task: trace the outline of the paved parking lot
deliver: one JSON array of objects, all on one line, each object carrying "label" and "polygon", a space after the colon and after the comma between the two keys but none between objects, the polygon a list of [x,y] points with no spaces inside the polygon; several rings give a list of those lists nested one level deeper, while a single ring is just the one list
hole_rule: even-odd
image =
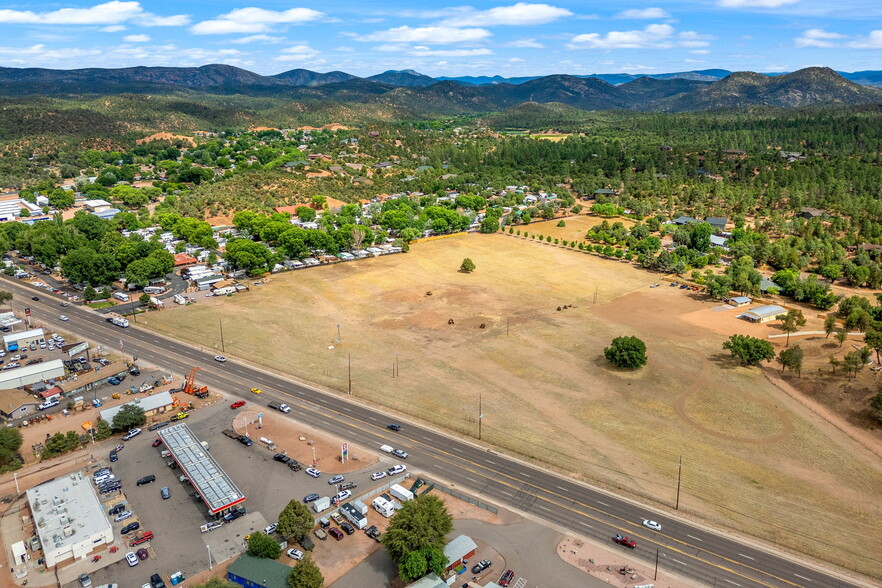
[{"label": "paved parking lot", "polygon": [[[155,538],[151,543],[151,558],[130,569],[124,560],[91,574],[95,585],[114,582],[126,587],[137,587],[148,581],[151,573],[160,573],[165,577],[180,570],[187,577],[208,568],[208,544],[215,564],[244,550],[244,536],[276,521],[278,514],[291,499],[300,500],[311,492],[330,497],[337,489],[327,483],[328,474],[316,480],[273,460],[273,452],[257,444],[247,447],[222,435],[222,430],[229,427],[233,412],[224,400],[192,413],[187,423],[199,439],[208,442],[212,454],[245,495],[248,515],[209,533],[200,533],[199,526],[211,520],[205,506],[191,498],[192,488],[179,482],[180,470],[168,468],[159,454],[164,447],[152,448],[151,443],[157,436],[145,428],[142,434],[124,443],[125,447],[119,454],[119,461],[111,464],[115,475],[123,481],[123,489],[135,517],[114,525],[115,532],[131,520],[140,520],[142,529],[153,531]],[[358,483],[355,496],[380,483],[369,480],[373,472],[390,467],[394,462],[386,461],[346,475],[346,480]],[[140,487],[135,486],[136,479],[154,473],[157,481]],[[170,488],[171,498],[163,501],[159,492],[164,485]],[[64,587],[74,588],[75,582]]]}]

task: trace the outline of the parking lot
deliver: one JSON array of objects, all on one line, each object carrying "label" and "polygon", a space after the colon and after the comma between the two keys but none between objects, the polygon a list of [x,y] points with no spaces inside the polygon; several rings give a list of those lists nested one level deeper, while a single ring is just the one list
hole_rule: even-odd
[{"label": "parking lot", "polygon": [[[203,504],[193,499],[194,489],[179,481],[180,469],[170,469],[160,454],[164,447],[151,447],[156,435],[145,428],[142,434],[124,443],[117,462],[111,464],[115,475],[123,481],[123,489],[135,518],[114,525],[115,532],[127,523],[138,519],[142,530],[151,530],[156,537],[151,542],[151,558],[131,568],[122,560],[92,574],[93,584],[117,583],[121,586],[142,586],[152,573],[160,573],[167,579],[169,574],[182,571],[186,578],[208,568],[208,544],[215,564],[243,550],[245,535],[276,521],[277,515],[291,499],[301,500],[310,492],[332,497],[337,488],[328,484],[329,474],[313,479],[302,471],[296,472],[273,459],[274,452],[258,443],[247,447],[223,435],[222,431],[230,426],[236,412],[229,408],[230,400],[223,400],[192,413],[186,422],[199,439],[208,443],[211,453],[245,495],[248,514],[209,533],[201,534],[199,526],[212,520]],[[338,559],[349,560],[344,554],[359,544],[362,548],[374,546],[374,541],[360,531],[342,541],[316,541],[317,560],[331,562]],[[381,464],[365,455],[361,470],[345,474],[346,482],[356,482],[355,497],[386,481],[371,482],[372,472],[386,469],[398,462],[389,457]],[[273,415],[277,419],[284,419],[284,424],[315,438],[321,436],[284,417]],[[138,487],[134,483],[148,473],[156,476],[155,482]],[[169,487],[171,496],[166,501],[160,497],[161,487]],[[108,452],[117,442],[106,445]],[[288,558],[283,555],[281,561],[289,563]],[[256,439],[260,436],[252,431],[251,436]],[[383,518],[373,512],[373,518]]]}]

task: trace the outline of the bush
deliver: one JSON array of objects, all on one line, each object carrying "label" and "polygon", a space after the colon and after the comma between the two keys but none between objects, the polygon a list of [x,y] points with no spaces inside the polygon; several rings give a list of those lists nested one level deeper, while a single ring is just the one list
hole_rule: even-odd
[{"label": "bush", "polygon": [[475,263],[469,258],[465,258],[462,263],[459,269],[465,273],[470,273],[476,269]]},{"label": "bush", "polygon": [[647,360],[645,343],[637,337],[628,336],[614,338],[610,347],[604,348],[604,354],[606,359],[618,367],[628,369],[635,369],[641,367],[646,364]]},{"label": "bush", "polygon": [[557,227],[566,227],[566,223],[564,220],[560,220],[557,224]]}]

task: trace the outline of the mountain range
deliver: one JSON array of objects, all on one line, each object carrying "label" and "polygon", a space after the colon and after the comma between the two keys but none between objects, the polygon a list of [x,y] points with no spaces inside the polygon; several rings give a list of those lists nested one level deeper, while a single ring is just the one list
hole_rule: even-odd
[{"label": "mountain range", "polygon": [[160,67],[138,67],[119,69],[86,69],[68,70],[0,68],[0,95],[13,96],[33,95],[64,96],[115,94],[168,94],[192,91],[226,95],[270,96],[299,101],[333,101],[339,103],[371,103],[390,107],[418,116],[484,113],[497,111],[524,103],[558,103],[585,110],[625,109],[671,111],[691,111],[759,105],[789,108],[814,105],[882,103],[882,75],[882,71],[865,71],[848,74],[854,81],[829,68],[813,67],[790,73],[773,75],[715,69],[642,76],[607,74],[588,76],[554,75],[531,78],[475,77],[436,79],[411,70],[389,71],[365,78],[338,71],[322,73],[301,69],[266,76],[228,65],[207,65],[194,68]]}]

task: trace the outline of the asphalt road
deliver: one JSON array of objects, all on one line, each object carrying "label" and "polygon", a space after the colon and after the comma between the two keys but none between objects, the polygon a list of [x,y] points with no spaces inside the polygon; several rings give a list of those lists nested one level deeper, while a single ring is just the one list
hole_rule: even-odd
[{"label": "asphalt road", "polygon": [[[659,567],[708,585],[735,587],[776,586],[829,587],[860,586],[834,575],[691,524],[575,482],[567,478],[506,457],[427,428],[404,423],[400,433],[387,430],[388,418],[380,410],[355,404],[338,395],[329,394],[236,361],[214,362],[213,354],[133,326],[125,329],[112,325],[90,309],[74,305],[60,309],[61,299],[44,290],[38,290],[4,275],[5,288],[13,293],[17,301],[26,301],[35,320],[53,324],[62,313],[71,318],[65,327],[110,349],[123,342],[125,353],[182,374],[201,366],[197,381],[253,402],[264,403],[277,398],[292,406],[293,415],[355,444],[375,449],[385,443],[409,452],[408,468],[426,471],[459,487],[481,493],[500,503],[548,521],[577,534],[608,543],[617,532],[629,536],[638,543],[631,555],[653,565],[657,556]],[[654,519],[663,525],[659,533],[641,526],[644,519]],[[249,392],[253,386],[265,391],[260,397]],[[39,296],[41,301],[30,301],[31,296]]]}]

